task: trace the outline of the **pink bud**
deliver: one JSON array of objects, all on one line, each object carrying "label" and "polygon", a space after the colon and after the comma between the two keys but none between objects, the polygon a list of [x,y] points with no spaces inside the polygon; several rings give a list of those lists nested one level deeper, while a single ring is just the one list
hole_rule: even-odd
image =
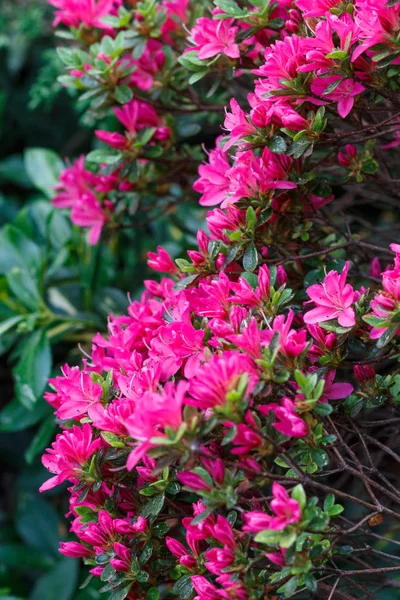
[{"label": "pink bud", "polygon": [[370,276],[375,278],[379,278],[382,272],[382,268],[378,257],[374,257],[372,261],[371,262],[369,272]]},{"label": "pink bud", "polygon": [[196,567],[197,563],[196,559],[192,556],[188,554],[185,554],[187,555],[181,557],[179,560],[180,564],[188,568],[188,569],[192,569]]},{"label": "pink bud", "polygon": [[203,230],[199,230],[197,234],[197,240],[199,247],[200,252],[204,255],[208,255],[208,238],[206,234]]},{"label": "pink bud", "polygon": [[287,273],[282,265],[277,266],[276,277],[276,282],[278,286],[282,286],[282,285],[287,283],[288,279]]},{"label": "pink bud", "polygon": [[186,555],[187,551],[185,547],[177,540],[171,537],[167,536],[165,540],[168,548],[172,554],[179,558]]},{"label": "pink bud", "polygon": [[364,383],[368,381],[373,380],[375,379],[376,373],[372,366],[366,365],[355,365],[354,368],[354,375],[357,380],[361,383]]},{"label": "pink bud", "polygon": [[219,253],[216,259],[216,267],[217,269],[221,269],[225,264],[226,260],[226,256],[222,253]]},{"label": "pink bud", "polygon": [[77,542],[71,541],[73,542],[60,542],[59,552],[64,555],[68,557],[75,558],[81,558],[90,557],[94,554],[92,550],[81,544]]},{"label": "pink bud", "polygon": [[126,148],[129,144],[126,138],[122,135],[118,133],[114,132],[114,133],[102,130],[96,130],[95,133],[98,138],[105,143],[117,149],[122,149]]},{"label": "pink bud", "polygon": [[212,489],[200,476],[194,473],[190,472],[180,472],[182,473],[177,473],[177,477],[180,483],[185,486],[190,488],[196,491],[211,491]]},{"label": "pink bud", "polygon": [[155,133],[154,138],[158,140],[163,141],[167,140],[170,136],[171,132],[170,128],[169,128],[165,126],[163,127],[158,127]]},{"label": "pink bud", "polygon": [[268,301],[270,296],[270,273],[269,269],[267,265],[262,265],[259,270],[258,277],[258,286],[261,292],[262,299],[265,301]]},{"label": "pink bud", "polygon": [[204,467],[214,480],[217,484],[222,485],[224,481],[225,473],[225,469],[224,464],[222,459],[218,458],[211,458],[213,457],[208,458],[202,457],[202,462]]}]

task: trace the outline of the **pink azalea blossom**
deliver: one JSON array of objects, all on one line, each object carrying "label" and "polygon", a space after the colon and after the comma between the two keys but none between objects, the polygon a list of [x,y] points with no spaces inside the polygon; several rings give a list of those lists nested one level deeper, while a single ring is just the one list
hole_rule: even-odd
[{"label": "pink azalea blossom", "polygon": [[216,20],[202,17],[197,20],[195,27],[191,31],[191,36],[190,40],[194,46],[192,49],[198,51],[198,56],[200,60],[205,60],[213,57],[219,54],[223,54],[230,58],[235,59],[240,57],[240,51],[238,45],[234,42],[239,29],[237,26],[233,26],[234,19]]},{"label": "pink azalea blossom", "polygon": [[227,396],[232,390],[236,389],[242,376],[249,373],[246,393],[250,394],[257,381],[254,370],[248,358],[238,352],[228,352],[220,356],[216,355],[202,366],[191,381],[189,391],[193,400],[189,399],[186,402],[203,410],[220,406],[225,406],[227,401]]},{"label": "pink azalea blossom", "polygon": [[334,8],[339,5],[341,0],[296,0],[295,3],[298,8],[303,12],[304,17],[321,17],[325,15],[331,8]]},{"label": "pink azalea blossom", "polygon": [[174,274],[178,273],[178,269],[176,265],[170,255],[162,246],[157,246],[157,253],[153,252],[148,252],[148,259],[147,263],[149,267],[157,271],[167,273]]},{"label": "pink azalea blossom", "polygon": [[101,21],[107,15],[114,13],[116,7],[121,6],[121,0],[48,0],[50,4],[54,6],[57,10],[53,24],[55,26],[62,22],[69,27],[75,27],[77,28],[83,24],[89,27],[96,27],[102,29],[110,28]]},{"label": "pink azalea blossom", "polygon": [[334,269],[327,274],[322,284],[316,284],[311,286],[307,289],[307,293],[311,300],[317,307],[303,315],[306,324],[312,324],[337,319],[340,325],[344,327],[351,327],[355,325],[355,313],[352,307],[356,297],[356,293],[352,286],[346,282],[348,272],[350,264],[348,261],[340,275]]},{"label": "pink azalea blossom", "polygon": [[194,184],[193,189],[203,195],[198,202],[203,206],[211,206],[219,204],[225,200],[226,194],[229,188],[229,180],[226,176],[227,171],[231,168],[225,151],[219,146],[217,141],[217,147],[209,152],[209,162],[199,166],[198,172],[200,177]]},{"label": "pink azalea blossom", "polygon": [[295,500],[291,498],[285,488],[275,481],[272,487],[273,499],[270,503],[271,509],[275,516],[271,516],[265,513],[258,511],[252,511],[244,514],[245,524],[242,530],[256,533],[265,530],[273,530],[280,531],[284,529],[290,524],[297,523],[301,518],[301,511],[299,503]]},{"label": "pink azalea blossom", "polygon": [[225,144],[224,149],[226,151],[244,137],[256,133],[256,129],[248,120],[245,113],[241,108],[236,100],[233,97],[230,101],[230,112],[226,111],[224,126],[225,129],[230,132],[229,141]]},{"label": "pink azalea blossom", "polygon": [[258,409],[260,413],[266,416],[272,411],[278,420],[278,422],[272,425],[276,430],[288,437],[294,437],[298,438],[305,437],[308,433],[308,429],[307,425],[301,417],[295,412],[295,404],[287,397],[283,397],[281,401],[281,405],[274,403],[259,406]]},{"label": "pink azalea blossom", "polygon": [[390,248],[396,255],[393,268],[386,269],[382,274],[382,283],[383,289],[377,293],[371,301],[370,305],[372,310],[372,314],[380,319],[382,323],[381,327],[375,326],[373,327],[370,334],[372,339],[379,339],[388,328],[387,324],[391,321],[393,315],[397,314],[400,308],[400,244],[391,244]]},{"label": "pink azalea blossom", "polygon": [[330,402],[328,401],[332,400],[342,399],[346,398],[353,392],[354,388],[351,384],[343,382],[334,382],[336,374],[336,370],[332,370],[324,375],[324,380],[325,382],[323,394],[320,399],[320,401]]},{"label": "pink azalea blossom", "polygon": [[77,419],[82,416],[94,405],[99,403],[103,390],[101,386],[93,382],[89,372],[80,370],[78,366],[70,368],[67,364],[62,368],[63,376],[58,376],[49,380],[50,385],[55,389],[55,393],[47,392],[45,398],[52,406],[56,408],[56,413],[59,419],[64,420],[73,419]]},{"label": "pink azalea blossom", "polygon": [[124,422],[130,436],[138,443],[130,454],[127,463],[127,469],[132,470],[147,451],[154,445],[151,441],[152,438],[159,437],[165,437],[163,430],[167,426],[176,431],[177,431],[182,423],[182,406],[184,402],[187,384],[181,381],[176,387],[171,383],[166,384],[163,395],[151,392],[147,392],[136,402],[134,413]]},{"label": "pink azalea blossom", "polygon": [[[322,99],[322,103],[324,104],[328,101],[337,102],[337,108],[339,115],[343,118],[347,117],[354,105],[355,97],[363,92],[365,88],[361,83],[357,82],[350,78],[342,79],[342,75],[332,75],[328,77],[317,77],[311,84],[311,89],[314,94]],[[331,93],[326,93],[327,87],[338,81],[341,81]]]},{"label": "pink azalea blossom", "polygon": [[358,28],[360,40],[364,40],[355,49],[352,55],[352,61],[356,61],[359,56],[374,46],[381,43],[387,44],[389,38],[394,38],[398,34],[400,7],[398,3],[388,7],[387,3],[380,0],[357,0],[355,3],[355,13],[354,18]]},{"label": "pink azalea blossom", "polygon": [[92,456],[102,445],[102,440],[99,438],[93,441],[93,432],[91,427],[87,422],[81,427],[75,426],[71,429],[57,435],[56,440],[42,458],[42,462],[46,469],[55,474],[55,476],[46,481],[40,488],[41,492],[46,491],[68,480],[76,482],[83,468]]}]

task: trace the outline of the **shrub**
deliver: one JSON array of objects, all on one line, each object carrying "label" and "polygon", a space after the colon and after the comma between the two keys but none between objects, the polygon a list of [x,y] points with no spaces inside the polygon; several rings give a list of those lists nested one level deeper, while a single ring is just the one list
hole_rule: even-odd
[{"label": "shrub", "polygon": [[[71,221],[87,229],[91,245],[136,222],[135,209],[164,211],[190,194],[190,185],[201,194],[200,205],[214,208],[207,214],[208,231],[197,231],[198,248],[175,261],[163,247],[149,254],[149,266],[169,277],[145,282],[146,292],[121,315],[109,315],[108,335],[96,335],[81,368],[65,366],[46,395],[63,429],[42,460],[53,476],[41,486],[42,492],[69,480],[72,531],[80,540],[61,544],[62,554],[83,558],[112,600],[177,596],[202,600],[286,597],[375,598],[376,590],[398,586],[396,556],[390,543],[399,497],[389,460],[400,461],[393,447],[398,420],[399,376],[397,372],[400,287],[400,244],[383,242],[390,228],[382,236],[357,209],[359,194],[376,203],[376,186],[395,183],[396,166],[391,149],[398,145],[399,4],[382,0],[282,2],[216,0],[214,9],[206,3],[172,2],[77,2],[52,0],[63,37],[74,41],[58,51],[69,72],[60,82],[81,92],[88,121],[101,123],[95,134],[103,144],[62,171],[54,205],[71,209]],[[230,96],[222,133],[196,175],[198,150],[184,138],[202,130],[211,132]]]}]

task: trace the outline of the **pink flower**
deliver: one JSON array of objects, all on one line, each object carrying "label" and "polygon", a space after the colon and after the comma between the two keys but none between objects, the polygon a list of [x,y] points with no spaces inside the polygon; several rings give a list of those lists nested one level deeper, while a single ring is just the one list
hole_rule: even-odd
[{"label": "pink flower", "polygon": [[[337,102],[337,108],[339,115],[343,118],[347,117],[354,105],[354,100],[356,96],[363,92],[365,88],[362,84],[357,82],[350,78],[343,79],[341,75],[333,75],[328,77],[319,77],[315,78],[311,85],[311,91],[317,96],[322,97],[323,100]],[[331,93],[326,93],[327,87],[338,81],[341,81]],[[312,102],[312,97],[308,99]]]},{"label": "pink flower", "polygon": [[220,575],[224,572],[223,570],[230,566],[234,564],[235,558],[235,554],[231,548],[227,545],[222,548],[213,548],[207,551],[204,556],[206,560],[205,565],[208,570],[212,573],[216,575]]},{"label": "pink flower", "polygon": [[199,166],[198,172],[200,177],[193,185],[193,189],[202,195],[199,201],[200,205],[205,206],[211,206],[219,204],[225,200],[227,192],[229,188],[229,179],[225,176],[230,167],[226,153],[217,143],[217,147],[209,152],[209,162]]},{"label": "pink flower", "polygon": [[157,246],[157,253],[153,252],[148,252],[148,259],[147,263],[149,267],[157,271],[166,273],[175,274],[179,272],[177,265],[175,264],[170,255],[162,246]]},{"label": "pink flower", "polygon": [[101,386],[93,382],[90,374],[86,371],[82,371],[76,366],[71,368],[65,364],[62,370],[64,376],[58,376],[49,380],[50,385],[55,389],[56,393],[46,393],[45,398],[51,405],[55,407],[58,418],[62,420],[77,419],[87,413],[88,409],[94,405],[99,403],[103,390]]},{"label": "pink flower", "polygon": [[248,382],[246,393],[250,394],[255,385],[257,380],[254,369],[246,356],[237,352],[226,352],[220,356],[216,355],[202,366],[191,381],[189,391],[193,400],[188,399],[187,403],[193,405],[202,410],[218,407],[222,407],[226,406],[227,400],[227,396],[232,390],[236,389],[242,376],[248,374],[247,380]]},{"label": "pink flower", "polygon": [[149,392],[144,393],[142,397],[137,400],[134,412],[124,423],[128,431],[130,436],[138,442],[134,449],[130,454],[127,461],[127,469],[132,470],[150,448],[155,445],[150,440],[155,437],[165,437],[163,429],[168,426],[176,432],[182,423],[182,407],[185,400],[185,395],[187,387],[187,383],[180,381],[176,387],[171,383],[166,384],[162,395],[157,393]]},{"label": "pink flower", "polygon": [[396,36],[398,32],[398,28],[400,9],[399,3],[389,7],[388,5],[380,0],[358,0],[354,3],[356,8],[354,18],[358,28],[358,33],[359,39],[363,42],[356,47],[352,55],[352,61],[356,61],[359,56],[374,46],[381,43],[386,45],[390,39]]},{"label": "pink flower", "polygon": [[323,394],[319,400],[323,402],[328,402],[329,400],[333,400],[346,398],[353,392],[354,388],[351,384],[343,382],[338,382],[334,383],[334,379],[336,375],[336,370],[332,370],[324,375],[324,380],[325,382]]},{"label": "pink flower", "polygon": [[[237,433],[232,441],[233,445],[235,446],[231,451],[232,454],[239,455],[247,454],[253,450],[260,448],[263,444],[262,437],[257,432],[258,426],[251,412],[247,411],[245,418],[245,423],[239,423],[237,426]],[[229,426],[233,426],[233,424],[228,423]]]},{"label": "pink flower", "polygon": [[54,6],[57,10],[53,24],[55,26],[61,22],[68,26],[77,28],[82,24],[90,27],[94,27],[102,29],[109,29],[109,27],[102,22],[102,18],[114,12],[115,8],[121,4],[121,0],[49,0],[49,3]]},{"label": "pink flower", "polygon": [[393,268],[388,268],[382,274],[382,281],[383,289],[377,293],[371,301],[370,305],[372,310],[372,315],[381,320],[381,326],[375,325],[372,329],[370,334],[372,339],[379,339],[387,329],[394,315],[397,315],[400,305],[400,245],[391,243],[390,248],[396,255]]},{"label": "pink flower", "polygon": [[96,245],[99,240],[103,226],[107,220],[107,218],[99,202],[93,193],[84,198],[84,202],[74,205],[71,214],[71,221],[78,226],[89,228],[89,241],[91,245]]},{"label": "pink flower", "polygon": [[284,155],[278,155],[273,153],[266,147],[262,153],[261,157],[257,157],[252,150],[241,152],[236,158],[234,166],[228,171],[227,175],[230,180],[230,192],[227,198],[222,205],[222,209],[231,203],[235,203],[243,198],[254,198],[261,200],[268,196],[271,190],[294,189],[298,186],[293,182],[288,180],[290,171],[292,166],[292,159]]},{"label": "pink flower", "polygon": [[347,262],[341,274],[333,270],[327,274],[322,284],[316,284],[311,286],[307,289],[307,293],[311,300],[317,307],[303,315],[306,324],[312,324],[337,319],[339,323],[342,327],[351,327],[355,325],[355,312],[351,305],[355,302],[356,292],[350,284],[346,284],[346,280],[350,264],[351,263]]},{"label": "pink flower", "polygon": [[308,428],[303,419],[301,419],[295,411],[295,404],[287,397],[283,397],[280,405],[273,403],[266,405],[262,405],[258,407],[259,412],[265,416],[267,416],[272,410],[278,420],[278,422],[272,425],[276,430],[288,437],[294,437],[298,438],[305,437],[308,432]]},{"label": "pink flower", "polygon": [[240,51],[238,46],[235,42],[235,37],[239,30],[237,26],[232,26],[234,19],[216,20],[202,17],[196,20],[196,24],[191,31],[191,36],[190,40],[195,46],[191,49],[198,51],[198,56],[200,60],[205,60],[213,57],[219,54],[223,54],[230,58],[234,59],[240,57]]},{"label": "pink flower", "polygon": [[230,101],[230,108],[231,112],[226,112],[224,124],[224,128],[230,132],[229,141],[225,144],[224,149],[226,151],[244,137],[256,133],[256,129],[248,120],[245,113],[241,108],[236,100],[233,97]]},{"label": "pink flower", "polygon": [[341,0],[296,0],[295,3],[298,8],[303,12],[304,17],[321,17],[325,15],[331,8],[335,8],[339,4]]},{"label": "pink flower", "polygon": [[244,514],[245,525],[242,530],[257,533],[266,529],[280,531],[284,529],[290,524],[297,523],[301,518],[301,511],[299,503],[295,500],[291,498],[285,488],[275,481],[272,487],[273,499],[270,504],[272,510],[275,516],[271,516],[259,511],[253,511]]},{"label": "pink flower", "polygon": [[286,552],[286,549],[280,547],[279,552],[273,553],[266,553],[265,555],[272,563],[277,565],[278,566],[282,567],[286,566],[285,556]]},{"label": "pink flower", "polygon": [[40,488],[41,492],[46,491],[68,480],[75,482],[78,478],[83,468],[92,456],[102,445],[102,439],[92,440],[93,434],[91,426],[86,422],[82,427],[75,426],[71,429],[57,435],[56,440],[42,458],[42,463],[48,470],[56,475],[45,482]]},{"label": "pink flower", "polygon": [[294,317],[294,312],[290,309],[285,321],[285,315],[279,315],[275,317],[272,324],[272,328],[263,331],[263,345],[268,345],[272,340],[275,333],[279,333],[279,341],[280,353],[284,355],[287,359],[292,359],[300,355],[306,347],[307,343],[307,335],[305,330],[297,331],[291,328]]}]

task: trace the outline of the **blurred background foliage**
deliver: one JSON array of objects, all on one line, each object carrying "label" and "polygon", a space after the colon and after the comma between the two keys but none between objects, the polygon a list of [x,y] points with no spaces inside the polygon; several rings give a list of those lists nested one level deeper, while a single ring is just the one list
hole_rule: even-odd
[{"label": "blurred background foliage", "polygon": [[74,158],[91,149],[94,143],[91,123],[83,123],[72,97],[55,81],[62,69],[54,47],[56,42],[51,26],[52,14],[45,0],[0,0],[0,364],[0,598],[11,600],[93,600],[100,597],[98,590],[102,582],[93,582],[79,590],[86,575],[79,571],[78,561],[64,558],[58,552],[59,541],[68,537],[65,517],[68,507],[64,490],[40,496],[37,490],[47,475],[39,460],[42,452],[57,433],[51,408],[42,400],[48,377],[56,374],[64,363],[74,364],[81,360],[81,350],[90,350],[90,341],[95,331],[105,331],[107,314],[123,312],[128,303],[127,292],[133,298],[143,291],[143,279],[150,276],[146,266],[146,251],[161,243],[175,256],[182,255],[193,242],[202,215],[195,203],[182,205],[179,187],[176,191],[176,204],[169,213],[143,224],[141,221],[121,232],[105,246],[89,247],[83,230],[74,227],[62,213],[51,206],[52,191],[66,156]]}]

